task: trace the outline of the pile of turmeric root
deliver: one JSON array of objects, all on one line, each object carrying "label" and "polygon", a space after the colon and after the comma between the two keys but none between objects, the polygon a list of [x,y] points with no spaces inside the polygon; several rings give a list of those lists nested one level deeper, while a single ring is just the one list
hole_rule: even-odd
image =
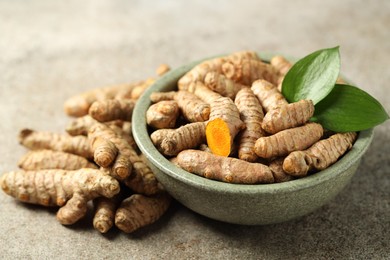
[{"label": "pile of turmeric root", "polygon": [[[176,91],[151,93],[152,104],[145,115],[151,134],[151,140],[158,150],[178,166],[189,172],[208,178],[224,182],[247,184],[286,182],[322,170],[333,164],[351,148],[357,137],[356,132],[340,133],[330,132],[317,123],[310,121],[315,109],[312,100],[302,100],[290,104],[281,93],[282,80],[293,64],[281,56],[274,56],[269,63],[262,60],[254,51],[239,51],[226,56],[207,60],[197,65],[179,79]],[[101,233],[106,233],[114,226],[128,234],[158,220],[168,209],[172,199],[155,177],[133,139],[131,129],[131,117],[138,98],[160,76],[170,70],[166,64],[158,68],[156,77],[133,83],[94,89],[69,98],[64,105],[65,113],[72,118],[64,134],[24,129],[19,132],[19,143],[30,150],[18,161],[19,170],[0,175],[0,186],[5,193],[23,202],[59,208],[57,218],[62,225],[71,225],[84,217],[93,204],[93,227]]]},{"label": "pile of turmeric root", "polygon": [[311,100],[301,100],[290,104],[281,93],[282,80],[293,65],[282,56],[276,55],[268,62],[263,62],[255,52],[247,51],[239,51],[226,56],[207,60],[197,65],[181,77],[177,84],[177,90],[168,92],[154,92],[150,97],[152,103],[146,114],[146,120],[151,130],[151,140],[158,150],[178,166],[189,172],[208,178],[225,182],[247,184],[283,182],[303,177],[326,168],[334,163],[351,148],[357,136],[357,132],[337,133],[326,130],[319,124],[311,121],[315,108]]},{"label": "pile of turmeric root", "polygon": [[22,129],[19,134],[19,142],[29,150],[20,160],[18,164],[20,170],[8,172],[0,175],[0,186],[5,193],[23,202],[55,207],[59,207],[57,214],[58,221],[64,225],[71,225],[83,218],[93,204],[93,227],[101,233],[107,233],[114,225],[119,229],[128,233],[155,222],[166,212],[171,202],[171,198],[156,179],[134,141],[131,132],[131,119],[133,108],[139,97],[157,78],[169,70],[168,65],[162,65],[158,68],[156,78],[152,78],[142,81],[133,83],[94,89],[70,98],[64,103],[65,113],[73,118],[66,129],[66,133],[55,133]]}]

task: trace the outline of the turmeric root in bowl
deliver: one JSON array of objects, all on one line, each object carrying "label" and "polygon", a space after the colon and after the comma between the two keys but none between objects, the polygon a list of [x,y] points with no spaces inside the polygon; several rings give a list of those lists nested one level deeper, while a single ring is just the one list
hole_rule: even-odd
[{"label": "turmeric root in bowl", "polygon": [[332,199],[348,184],[358,167],[361,158],[369,146],[373,136],[372,129],[357,132],[335,133],[325,130],[320,124],[309,121],[314,109],[313,103],[309,100],[290,103],[285,100],[278,87],[291,65],[279,56],[264,53],[240,52],[232,55],[203,60],[186,65],[169,72],[149,88],[138,101],[133,112],[132,124],[134,138],[140,149],[147,158],[158,180],[175,199],[193,211],[210,218],[230,223],[249,225],[259,225],[283,222],[306,215],[322,206]]}]

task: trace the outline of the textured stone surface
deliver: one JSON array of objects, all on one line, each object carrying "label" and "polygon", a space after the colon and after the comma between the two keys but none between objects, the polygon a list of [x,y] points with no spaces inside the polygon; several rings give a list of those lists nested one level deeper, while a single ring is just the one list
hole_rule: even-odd
[{"label": "textured stone surface", "polygon": [[[317,49],[340,45],[343,74],[379,100],[389,113],[390,107],[388,60],[390,33],[390,2],[385,0],[371,1],[318,1],[258,1],[252,0],[232,1],[100,1],[0,1],[0,115],[1,149],[0,172],[15,170],[18,159],[26,150],[17,143],[17,132],[24,127],[50,131],[62,131],[69,120],[63,113],[62,104],[66,98],[80,91],[103,85],[137,80],[153,75],[156,67],[163,62],[175,67],[191,61],[212,55],[245,49],[286,53],[299,58]],[[114,230],[103,236],[91,228],[91,216],[70,227],[61,226],[55,219],[55,210],[19,203],[0,192],[0,223],[1,259],[106,259],[110,258],[159,259],[298,259],[385,259],[390,254],[390,176],[390,160],[388,150],[390,138],[390,120],[375,129],[375,138],[351,183],[330,203],[310,215],[283,224],[251,227],[228,224],[211,220],[193,213],[176,203],[158,223],[129,235]]]}]

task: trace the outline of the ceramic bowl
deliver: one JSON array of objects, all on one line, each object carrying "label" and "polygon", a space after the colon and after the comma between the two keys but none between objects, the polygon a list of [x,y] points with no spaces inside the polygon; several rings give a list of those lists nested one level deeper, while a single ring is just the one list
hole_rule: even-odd
[{"label": "ceramic bowl", "polygon": [[[249,185],[241,184],[231,184],[208,179],[190,173],[175,166],[158,151],[151,142],[145,118],[146,111],[151,104],[149,97],[152,92],[177,90],[177,80],[194,66],[202,61],[198,61],[178,68],[169,72],[148,89],[140,98],[133,112],[132,124],[134,138],[140,149],[148,159],[151,167],[157,178],[165,188],[175,199],[188,208],[207,217],[224,222],[247,225],[260,225],[284,222],[307,214],[316,210],[331,200],[348,184],[355,173],[362,157],[371,143],[373,136],[372,129],[360,132],[353,148],[336,163],[324,170],[303,178],[282,183]],[[270,54],[259,53],[265,61],[270,58]]]}]

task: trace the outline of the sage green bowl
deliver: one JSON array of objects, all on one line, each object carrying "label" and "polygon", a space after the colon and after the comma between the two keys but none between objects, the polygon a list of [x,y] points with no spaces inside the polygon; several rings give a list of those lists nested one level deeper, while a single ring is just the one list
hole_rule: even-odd
[{"label": "sage green bowl", "polygon": [[[159,181],[174,198],[188,208],[207,217],[224,222],[247,225],[260,225],[284,222],[307,214],[316,210],[331,200],[348,184],[355,173],[362,157],[371,143],[373,136],[372,129],[360,132],[352,149],[339,161],[325,170],[303,178],[283,183],[249,185],[243,184],[230,184],[204,178],[188,172],[177,167],[168,160],[155,148],[150,139],[146,123],[145,115],[148,108],[151,104],[149,97],[152,92],[177,90],[177,80],[200,61],[198,61],[171,71],[153,84],[142,96],[137,103],[133,112],[132,124],[134,138],[140,149],[149,161],[151,167]],[[266,60],[270,58],[270,55],[260,53],[260,57]]]}]

